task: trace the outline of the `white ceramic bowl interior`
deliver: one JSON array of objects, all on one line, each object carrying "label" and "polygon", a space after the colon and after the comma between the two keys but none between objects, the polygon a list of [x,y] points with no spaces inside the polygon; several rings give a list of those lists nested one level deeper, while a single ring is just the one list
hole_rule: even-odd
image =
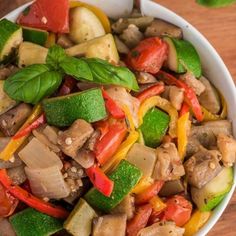
[{"label": "white ceramic bowl interior", "polygon": [[[228,107],[228,118],[232,121],[233,125],[233,131],[236,138],[236,92],[235,85],[231,76],[229,72],[224,63],[216,51],[203,35],[184,19],[173,12],[162,6],[150,0],[140,0],[141,6],[141,10],[143,14],[155,17],[160,18],[176,25],[182,28],[184,34],[184,38],[190,41],[194,45],[198,52],[200,56],[203,68],[204,74],[216,87],[223,95],[227,103]],[[81,0],[84,2],[88,2],[96,5],[101,7],[107,14],[109,16],[116,18],[120,15],[125,15],[130,11],[133,1],[131,0],[118,0],[119,4],[114,7],[110,2],[118,2],[113,0],[110,0],[109,4],[108,2],[104,3],[105,0]],[[234,170],[234,184],[231,190],[221,203],[214,211],[211,217],[207,223],[195,236],[205,236],[218,220],[222,214],[225,209],[231,198],[235,188],[236,178],[236,167]],[[15,21],[20,12],[27,6],[30,4],[25,4],[4,17],[10,20]],[[121,3],[127,5],[122,8],[117,13],[118,5]]]}]

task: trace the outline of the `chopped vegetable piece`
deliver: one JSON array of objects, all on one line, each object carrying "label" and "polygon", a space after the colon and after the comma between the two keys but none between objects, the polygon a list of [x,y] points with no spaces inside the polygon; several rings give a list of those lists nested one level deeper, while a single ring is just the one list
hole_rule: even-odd
[{"label": "chopped vegetable piece", "polygon": [[155,149],[153,149],[138,143],[135,143],[130,150],[127,155],[126,159],[132,164],[139,168],[142,172],[144,177],[149,177],[152,175],[155,163],[156,163],[156,154]]},{"label": "chopped vegetable piece", "polygon": [[87,193],[86,192],[85,198],[89,204],[95,208],[105,212],[108,212],[119,204],[138,182],[142,175],[140,170],[125,160],[122,160],[118,166],[108,177],[113,181],[114,181],[114,188],[112,193],[110,197],[107,197],[102,194],[97,190],[93,188]]},{"label": "chopped vegetable piece", "polygon": [[29,7],[27,11],[25,11],[18,17],[17,22],[21,25],[30,27],[37,28],[49,31],[56,33],[68,33],[69,31],[69,1],[67,0],[51,0],[49,5],[47,0],[37,0]]},{"label": "chopped vegetable piece", "polygon": [[58,95],[60,96],[64,96],[67,95],[71,93],[75,87],[77,82],[74,78],[70,76],[66,76],[66,77],[63,83],[60,88]]},{"label": "chopped vegetable piece", "polygon": [[34,235],[41,236],[48,236],[53,234],[61,230],[62,228],[62,221],[41,213],[31,208],[28,208],[10,217],[10,222],[12,225],[17,235],[18,236],[30,236]]},{"label": "chopped vegetable piece", "polygon": [[177,131],[178,147],[178,151],[181,159],[183,160],[184,156],[185,157],[188,140],[188,136],[190,132],[191,125],[191,121],[189,119],[189,113],[190,112],[186,113],[178,119],[177,124]]},{"label": "chopped vegetable piece", "polygon": [[170,119],[169,115],[156,108],[151,108],[145,115],[143,118],[143,122],[141,126],[140,127],[144,140],[145,145],[149,146],[150,147],[155,148],[159,145],[167,131],[169,125]]},{"label": "chopped vegetable piece", "polygon": [[127,125],[129,129],[130,132],[135,131],[135,127],[133,118],[130,110],[128,106],[126,105],[122,105],[122,110],[124,111],[126,118],[126,122],[128,123]]},{"label": "chopped vegetable piece", "polygon": [[131,131],[129,135],[126,139],[119,147],[117,151],[113,157],[102,167],[102,170],[105,172],[109,172],[113,170],[120,162],[122,160],[126,158],[128,152],[133,145],[138,139],[139,135],[138,132],[134,131],[132,133]]},{"label": "chopped vegetable piece", "polygon": [[139,99],[140,103],[141,103],[148,98],[152,97],[153,96],[161,94],[164,90],[164,85],[162,84],[157,84],[159,85],[154,85],[148,88],[139,94],[138,94],[137,98]]},{"label": "chopped vegetable piece", "polygon": [[1,21],[0,19],[0,33],[1,37],[0,42],[0,64],[3,63],[7,62],[12,53],[13,53],[14,49],[16,49],[22,41],[23,40],[22,35],[22,30],[20,26],[6,19],[2,19]]},{"label": "chopped vegetable piece", "polygon": [[17,134],[13,136],[13,140],[14,138],[15,140],[21,138],[30,134],[33,130],[38,128],[41,125],[47,122],[46,121],[46,120],[44,112],[42,115],[41,115],[34,121],[26,127],[18,132],[17,133]]},{"label": "chopped vegetable piece", "polygon": [[48,38],[49,33],[46,31],[33,28],[27,27],[23,27],[23,37],[24,41],[26,41],[37,44],[43,46],[44,46]]},{"label": "chopped vegetable piece", "polygon": [[174,76],[163,71],[159,71],[157,74],[157,77],[161,80],[169,85],[174,85],[180,88],[182,88],[184,89],[185,101],[190,105],[193,112],[197,120],[200,122],[203,120],[203,116],[202,112],[201,107],[198,100],[196,95],[192,89],[186,84],[182,81],[181,80],[177,80]]},{"label": "chopped vegetable piece", "polygon": [[179,112],[179,117],[180,117],[189,112],[190,110],[190,109],[189,105],[185,102],[183,102],[182,106]]},{"label": "chopped vegetable piece", "polygon": [[107,109],[112,116],[117,119],[121,119],[125,118],[125,113],[123,111],[109,95],[104,89],[102,91],[103,97],[105,101],[105,105]]},{"label": "chopped vegetable piece", "polygon": [[45,43],[45,47],[48,48],[53,47],[51,46],[55,45],[56,41],[56,37],[55,33],[51,32],[50,32],[48,36],[47,41]]},{"label": "chopped vegetable piece", "polygon": [[136,194],[140,194],[140,193],[144,192],[144,190],[151,186],[154,182],[154,180],[152,178],[148,177],[144,177],[146,176],[142,177],[138,184],[133,188],[132,193]]},{"label": "chopped vegetable piece", "polygon": [[128,220],[127,227],[127,236],[137,236],[138,232],[146,226],[148,222],[148,220],[152,212],[152,206],[151,204],[147,204],[139,207],[138,208],[134,217],[129,222]]},{"label": "chopped vegetable piece", "polygon": [[84,199],[80,198],[79,202],[77,204],[67,219],[64,224],[64,228],[71,234],[74,236],[78,236],[76,235],[83,236],[87,236],[91,235],[92,229],[92,221],[94,217],[97,217],[97,215],[95,211],[93,209]]},{"label": "chopped vegetable piece", "polygon": [[87,169],[86,168],[86,173],[90,179],[96,189],[100,192],[105,196],[110,197],[111,194],[113,190],[114,184],[114,182],[107,177],[98,166],[93,166]]},{"label": "chopped vegetable piece", "polygon": [[158,72],[167,58],[168,50],[167,44],[160,38],[156,37],[151,38],[145,39],[138,44],[138,46],[133,49],[128,55],[127,60],[126,60],[128,65],[133,69],[139,71],[148,72],[154,74]]},{"label": "chopped vegetable piece", "polygon": [[178,195],[176,195],[166,200],[168,201],[165,202],[165,203],[167,207],[166,208],[164,211],[163,216],[160,218],[163,220],[169,221],[173,221],[177,224],[176,225],[181,227],[182,226],[189,221],[192,211],[192,204],[182,196]]},{"label": "chopped vegetable piece", "polygon": [[189,221],[183,226],[185,229],[185,231],[184,236],[191,236],[195,234],[208,220],[211,215],[211,212],[201,212],[198,210],[196,210],[192,215]]},{"label": "chopped vegetable piece", "polygon": [[[12,139],[10,141],[4,149],[0,154],[0,159],[7,161],[8,161],[19,147],[24,143],[28,136],[28,135],[25,136],[16,140]],[[42,110],[42,109],[41,105],[36,105],[32,112],[32,113],[24,124],[21,128],[20,130],[24,129],[26,127],[36,119],[37,119],[40,114],[41,116]]]},{"label": "chopped vegetable piece", "polygon": [[218,205],[230,190],[232,186],[233,182],[233,169],[224,167],[218,175],[209,182],[203,187],[200,189],[198,189],[194,187],[191,188],[191,193],[193,202],[195,203],[200,211],[209,211],[211,210]]},{"label": "chopped vegetable piece", "polygon": [[136,196],[135,200],[136,204],[140,205],[150,202],[148,201],[152,199],[152,198],[158,194],[162,187],[164,183],[164,181],[159,180],[161,181],[156,181],[150,186],[145,189],[144,190],[144,191],[136,195]]},{"label": "chopped vegetable piece", "polygon": [[95,144],[95,151],[94,149],[95,155],[98,161],[102,166],[108,162],[109,160],[115,153],[118,149],[126,135],[127,131],[126,127],[123,125],[118,123],[116,124],[117,123],[110,125],[108,132]]},{"label": "chopped vegetable piece", "polygon": [[151,201],[149,201],[152,206],[153,210],[157,212],[160,212],[166,208],[166,204],[162,201],[162,199],[157,196],[153,196],[150,200]]},{"label": "chopped vegetable piece", "polygon": [[139,110],[139,114],[138,112],[139,118],[139,125],[141,126],[143,123],[143,119],[146,113],[152,108],[156,106],[161,109],[168,113],[170,116],[169,130],[168,132],[172,138],[176,137],[177,135],[177,124],[178,114],[176,109],[171,105],[169,101],[165,99],[158,96],[153,96],[153,97],[146,99],[142,104]]},{"label": "chopped vegetable piece", "polygon": [[6,188],[0,183],[0,217],[7,217],[12,214],[15,210],[17,206],[19,201],[14,197],[8,193]]},{"label": "chopped vegetable piece", "polygon": [[182,180],[180,179],[176,179],[178,180],[166,181],[164,184],[160,192],[159,191],[159,196],[164,197],[168,197],[173,195],[178,194],[185,191],[184,185]]},{"label": "chopped vegetable piece", "polygon": [[106,33],[110,33],[111,31],[110,22],[107,16],[101,9],[97,7],[83,2],[75,1],[70,1],[70,8],[80,7],[84,7],[90,10],[98,17],[104,28],[106,32]]},{"label": "chopped vegetable piece", "polygon": [[46,202],[34,196],[20,187],[18,186],[14,186],[11,180],[8,176],[6,172],[7,171],[3,169],[1,170],[0,171],[0,183],[6,188],[8,192],[16,198],[22,201],[29,206],[41,212],[56,218],[62,218],[62,219],[66,218],[69,214],[65,209],[56,206]]},{"label": "chopped vegetable piece", "polygon": [[106,117],[105,105],[103,100],[102,93],[100,89],[91,89],[85,91],[64,96],[46,99],[43,102],[43,108],[45,112],[46,117],[49,124],[57,126],[68,126],[72,124],[76,119],[83,119],[89,122],[93,122],[101,120]]}]

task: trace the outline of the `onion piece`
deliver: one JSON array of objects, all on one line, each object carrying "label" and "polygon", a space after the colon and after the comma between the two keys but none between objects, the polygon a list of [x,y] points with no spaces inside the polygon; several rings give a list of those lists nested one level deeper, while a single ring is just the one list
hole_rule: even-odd
[{"label": "onion piece", "polygon": [[61,170],[63,166],[63,164],[59,157],[53,152],[45,145],[41,143],[38,139],[34,138],[19,152],[19,155],[22,161],[30,168],[45,168],[57,165]]},{"label": "onion piece", "polygon": [[24,169],[25,165],[22,165],[17,167],[11,168],[10,167],[7,171],[7,173],[13,182],[14,185],[20,185],[25,182],[27,178],[26,177]]},{"label": "onion piece", "polygon": [[59,130],[56,128],[48,125],[43,129],[42,133],[43,131],[43,133],[49,140],[50,141],[54,144],[57,145],[58,133]]},{"label": "onion piece", "polygon": [[32,192],[35,196],[42,198],[57,199],[59,199],[67,197],[70,193],[70,191],[69,187],[64,180],[63,176],[60,170],[57,165],[56,167],[55,165],[47,168],[42,168],[34,169],[27,167],[25,167],[25,171],[29,181]]}]

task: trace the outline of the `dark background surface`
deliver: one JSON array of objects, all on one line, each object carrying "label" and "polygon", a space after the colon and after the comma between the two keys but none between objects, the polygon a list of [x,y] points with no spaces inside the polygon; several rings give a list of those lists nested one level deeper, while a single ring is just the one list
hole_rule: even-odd
[{"label": "dark background surface", "polygon": [[[210,9],[197,5],[194,0],[155,0],[159,3],[167,7],[183,17],[192,24],[202,33],[203,33],[210,42],[216,49],[222,58],[229,69],[232,75],[235,82],[236,82],[236,3],[235,5],[219,9]],[[236,194],[235,194],[231,201],[231,204],[228,206],[220,220],[207,236],[236,236]],[[30,1],[28,0],[0,0],[0,17],[2,17],[9,12],[19,6]]]}]

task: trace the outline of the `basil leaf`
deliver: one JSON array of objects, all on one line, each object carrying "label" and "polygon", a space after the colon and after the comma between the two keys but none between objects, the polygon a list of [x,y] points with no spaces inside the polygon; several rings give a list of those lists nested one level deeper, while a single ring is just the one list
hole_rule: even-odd
[{"label": "basil leaf", "polygon": [[57,90],[60,85],[62,81],[62,75],[58,72],[54,71],[50,71],[50,68],[45,65],[35,64],[22,69],[7,79],[4,84],[4,91],[13,99],[17,101],[21,101],[27,103],[36,104],[45,97],[50,95]]},{"label": "basil leaf", "polygon": [[106,61],[101,59],[95,58],[84,58],[81,60],[84,60],[88,64],[93,76],[93,81],[94,83],[103,84],[109,84],[122,86],[132,90],[137,91],[139,90],[139,88],[135,75],[127,68],[126,67],[114,66],[110,64]]},{"label": "basil leaf", "polygon": [[66,74],[70,75],[76,78],[76,79],[80,79],[84,80],[93,81],[93,76],[89,67],[87,63],[83,60],[77,58],[71,57],[67,57],[62,61],[60,62],[60,66]]},{"label": "basil leaf", "polygon": [[50,47],[48,51],[47,58],[46,56],[46,61],[47,65],[51,67],[51,68],[55,70],[59,70],[60,68],[59,63],[60,65],[60,62],[64,60],[67,57],[65,53],[64,49],[57,45],[53,45],[55,46]]},{"label": "basil leaf", "polygon": [[197,4],[198,3],[205,6],[210,7],[222,7],[230,5],[236,2],[236,0],[197,0]]}]

